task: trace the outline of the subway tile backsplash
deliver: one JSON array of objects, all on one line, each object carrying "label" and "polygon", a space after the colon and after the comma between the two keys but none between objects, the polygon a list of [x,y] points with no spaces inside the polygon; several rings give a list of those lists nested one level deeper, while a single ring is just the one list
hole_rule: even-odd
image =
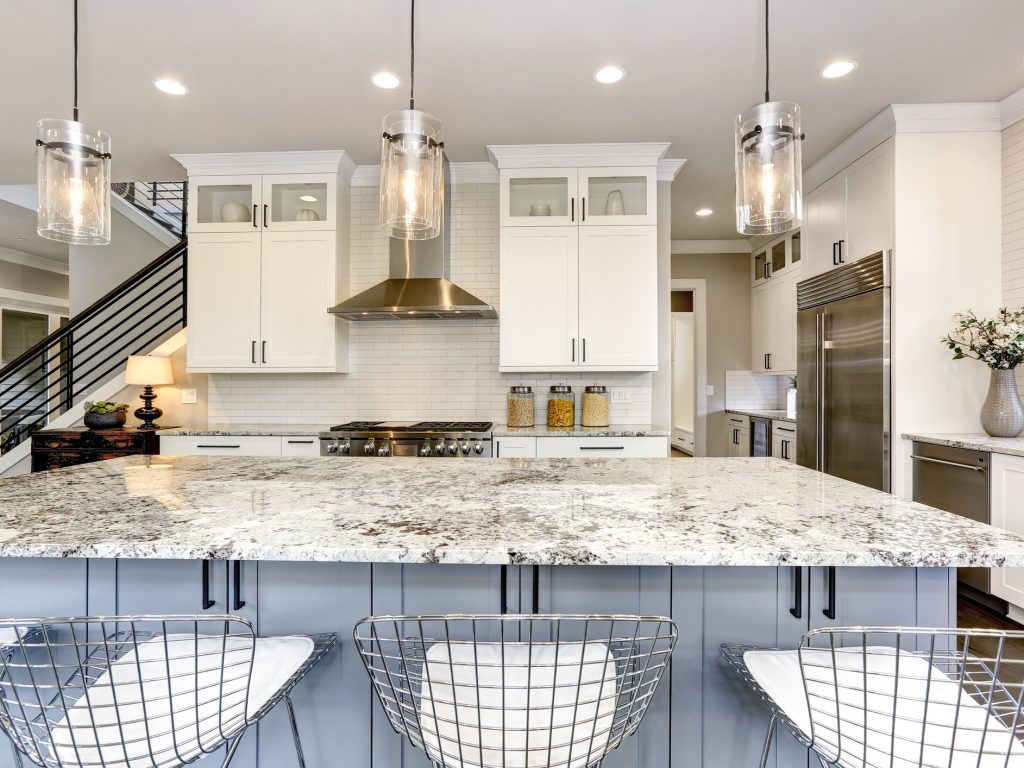
[{"label": "subway tile backsplash", "polygon": [[726,408],[762,410],[770,410],[785,409],[786,391],[790,386],[790,376],[773,374],[755,374],[749,371],[726,371]]},{"label": "subway tile backsplash", "polygon": [[[350,374],[211,374],[209,378],[209,422],[214,423],[339,423],[354,419],[477,419],[505,421],[507,389],[514,384],[532,385],[537,397],[538,423],[543,422],[547,388],[554,383],[569,383],[579,394],[586,384],[599,383],[628,392],[630,402],[613,402],[610,416],[613,423],[649,423],[651,418],[652,375],[648,373],[557,374],[505,374],[497,372],[499,328],[496,320],[413,320],[352,324],[350,331]],[[498,188],[496,184],[467,184],[453,188],[452,280],[499,309]],[[388,240],[378,227],[378,194],[376,186],[353,188],[351,231],[351,290],[357,293],[388,277]]]}]

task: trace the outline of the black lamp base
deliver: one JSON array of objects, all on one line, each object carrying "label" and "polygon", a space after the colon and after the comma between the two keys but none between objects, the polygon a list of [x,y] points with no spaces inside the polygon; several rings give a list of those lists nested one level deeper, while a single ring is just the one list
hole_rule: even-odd
[{"label": "black lamp base", "polygon": [[152,431],[158,429],[158,425],[154,422],[163,415],[163,411],[159,408],[152,405],[152,401],[157,397],[153,390],[152,386],[146,385],[140,397],[144,402],[144,406],[137,409],[133,414],[144,423],[138,426],[139,431]]}]

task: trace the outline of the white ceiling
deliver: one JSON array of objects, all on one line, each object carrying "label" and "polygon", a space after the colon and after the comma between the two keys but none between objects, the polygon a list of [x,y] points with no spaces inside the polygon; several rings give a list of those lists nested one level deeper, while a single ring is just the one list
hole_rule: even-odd
[{"label": "white ceiling", "polygon": [[[756,0],[422,0],[418,3],[417,104],[445,120],[447,152],[453,161],[485,160],[485,144],[670,140],[670,155],[688,160],[673,189],[673,239],[733,238],[732,131],[735,114],[761,99],[763,90],[763,4]],[[177,0],[168,4],[135,0],[81,0],[81,118],[113,135],[115,179],[179,178],[184,174],[169,153],[290,149],[346,148],[358,163],[375,163],[381,116],[405,104],[405,90],[383,91],[369,84],[370,74],[386,68],[408,76],[408,3],[404,0]],[[1014,0],[775,0],[772,9],[772,96],[802,104],[807,165],[890,103],[999,100],[1024,84],[1024,2]],[[35,120],[71,114],[71,0],[34,0],[4,14],[4,43],[0,48],[5,110],[0,125],[0,184],[32,182]],[[819,76],[824,65],[837,58],[854,58],[861,65],[851,76],[830,82]],[[593,71],[609,62],[626,67],[627,79],[613,87],[594,84]],[[150,83],[161,75],[179,78],[192,89],[186,97],[158,93]],[[692,212],[705,205],[716,214],[699,220]]]},{"label": "white ceiling", "polygon": [[58,266],[66,267],[68,263],[68,244],[43,238],[37,235],[36,230],[37,217],[36,212],[0,199],[0,247],[51,260]]}]

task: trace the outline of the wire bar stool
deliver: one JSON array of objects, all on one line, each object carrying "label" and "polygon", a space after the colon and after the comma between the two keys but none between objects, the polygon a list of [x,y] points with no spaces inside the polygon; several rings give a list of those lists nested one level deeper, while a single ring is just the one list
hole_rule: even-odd
[{"label": "wire bar stool", "polygon": [[1024,692],[1024,658],[1015,658],[1007,642],[1024,639],[1024,632],[980,629],[925,629],[886,627],[819,628],[804,635],[797,650],[762,649],[729,644],[721,645],[723,655],[773,714],[760,761],[765,767],[776,722],[783,725],[825,765],[846,768],[969,768],[1024,767],[1022,696]]},{"label": "wire bar stool", "polygon": [[299,765],[304,765],[296,720],[290,697],[293,687],[336,645],[337,635],[329,634],[257,638],[252,623],[235,615],[194,615],[76,617],[0,620],[0,637],[14,635],[14,642],[2,648],[0,674],[0,728],[11,740],[17,754],[44,768],[170,768],[190,763],[227,745],[222,766],[229,765],[244,733],[282,700],[286,701]]},{"label": "wire bar stool", "polygon": [[394,729],[423,751],[436,768],[584,768],[596,766],[638,728],[669,663],[678,633],[675,623],[667,617],[630,615],[454,615],[378,616],[362,619],[354,629],[354,639],[376,693]]}]

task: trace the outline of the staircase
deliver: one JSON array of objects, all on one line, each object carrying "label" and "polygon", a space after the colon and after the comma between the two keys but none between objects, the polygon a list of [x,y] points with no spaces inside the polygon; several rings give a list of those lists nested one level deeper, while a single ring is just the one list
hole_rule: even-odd
[{"label": "staircase", "polygon": [[[70,409],[122,371],[129,355],[147,353],[186,327],[187,321],[186,293],[187,285],[187,241],[183,238],[160,256],[0,370],[0,458],[23,445],[30,435]],[[185,220],[184,197],[178,222],[183,225]]]},{"label": "staircase", "polygon": [[185,235],[187,219],[187,182],[182,181],[160,182],[154,181],[150,182],[130,181],[111,184],[112,192],[146,215],[180,239]]}]

